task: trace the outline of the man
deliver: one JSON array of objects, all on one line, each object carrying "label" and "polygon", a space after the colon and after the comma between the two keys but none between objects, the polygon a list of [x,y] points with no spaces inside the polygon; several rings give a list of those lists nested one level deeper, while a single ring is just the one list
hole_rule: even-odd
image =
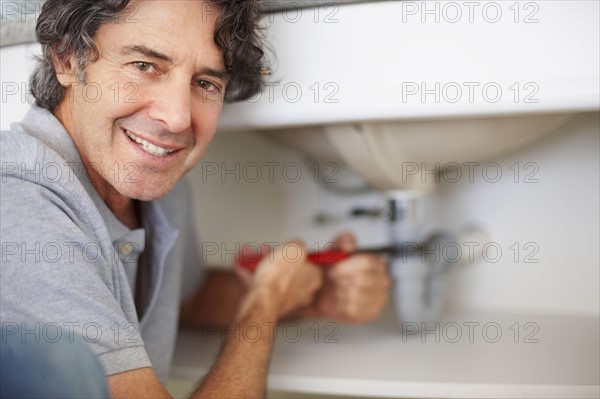
[{"label": "man", "polygon": [[[262,53],[257,34],[258,15],[255,2],[244,0],[145,1],[113,0],[47,0],[35,28],[45,54],[31,80],[37,106],[32,108],[23,122],[2,133],[2,243],[3,255],[0,309],[3,323],[12,332],[47,334],[49,325],[84,338],[103,366],[112,397],[169,397],[163,385],[168,375],[176,335],[183,267],[197,264],[185,185],[178,182],[199,160],[212,139],[224,102],[247,99],[261,88]],[[239,329],[247,323],[269,326],[286,317],[323,316],[359,323],[376,317],[385,303],[389,282],[383,261],[373,256],[355,256],[324,273],[306,260],[303,244],[294,241],[278,248],[262,261],[253,276],[239,269],[237,274],[209,274],[201,288],[182,305],[181,323],[195,325],[207,322],[230,322]],[[226,340],[213,368],[194,392],[193,397],[263,396],[271,344],[267,333],[256,342]],[[354,248],[352,236],[344,235],[338,242],[344,251]],[[286,254],[290,248],[300,250],[292,262]]]}]

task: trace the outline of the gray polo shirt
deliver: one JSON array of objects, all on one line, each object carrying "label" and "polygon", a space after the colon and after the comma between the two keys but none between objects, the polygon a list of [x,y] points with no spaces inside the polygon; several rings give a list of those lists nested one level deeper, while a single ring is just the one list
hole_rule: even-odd
[{"label": "gray polo shirt", "polygon": [[[90,345],[109,375],[138,368],[152,366],[163,383],[168,377],[176,336],[180,302],[182,298],[182,274],[185,268],[187,285],[200,283],[202,274],[190,214],[189,188],[181,181],[161,202],[143,202],[140,209],[143,228],[131,230],[118,221],[99,196],[91,183],[72,140],[60,122],[47,110],[33,106],[21,123],[13,124],[10,130],[0,134],[1,163],[0,218],[2,257],[0,272],[0,321],[4,330],[28,340],[55,340],[58,335],[79,335]],[[139,310],[134,303],[136,274],[139,267],[144,267]]]}]

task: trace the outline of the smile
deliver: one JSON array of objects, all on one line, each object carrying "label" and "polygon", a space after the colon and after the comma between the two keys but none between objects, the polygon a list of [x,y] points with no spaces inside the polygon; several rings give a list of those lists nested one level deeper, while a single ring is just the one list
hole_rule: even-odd
[{"label": "smile", "polygon": [[176,150],[171,150],[160,147],[153,144],[147,141],[136,136],[129,131],[124,129],[127,136],[133,141],[140,145],[141,148],[146,152],[153,155],[161,157],[168,155],[174,152]]}]

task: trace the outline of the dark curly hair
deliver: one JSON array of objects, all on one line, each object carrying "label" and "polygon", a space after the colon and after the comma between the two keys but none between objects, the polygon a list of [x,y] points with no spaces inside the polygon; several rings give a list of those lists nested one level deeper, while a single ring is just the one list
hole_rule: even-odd
[{"label": "dark curly hair", "polygon": [[[131,0],[47,0],[43,6],[36,27],[37,40],[41,43],[43,52],[31,77],[31,90],[37,105],[53,112],[64,96],[64,89],[57,79],[52,58],[63,60],[75,54],[78,64],[78,76],[81,82],[85,81],[85,68],[88,64],[97,60],[99,56],[98,50],[94,43],[93,38],[100,26],[106,23],[116,22],[126,14],[126,9]],[[217,7],[219,14],[216,21],[214,33],[214,42],[223,54],[225,68],[230,77],[225,96],[225,102],[235,102],[249,99],[261,90],[264,82],[262,77],[268,69],[263,65],[264,53],[262,49],[262,38],[259,26],[260,16],[256,0],[205,0],[209,4]]]}]

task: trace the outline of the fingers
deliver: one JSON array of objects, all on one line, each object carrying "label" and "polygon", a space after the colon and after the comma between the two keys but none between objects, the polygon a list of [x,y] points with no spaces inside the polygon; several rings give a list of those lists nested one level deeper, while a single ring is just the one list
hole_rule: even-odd
[{"label": "fingers", "polygon": [[267,273],[264,269],[269,269],[271,273],[285,272],[277,269],[282,268],[291,268],[298,267],[305,263],[306,263],[307,250],[304,244],[301,240],[292,240],[276,247],[265,247],[269,249],[267,250],[262,249],[261,258],[256,269],[256,273],[261,274]]},{"label": "fingers", "polygon": [[255,273],[252,283],[254,288],[260,289],[265,287],[272,297],[272,302],[278,310],[279,317],[294,310],[308,305],[313,302],[316,294],[323,284],[323,272],[314,264],[307,261],[307,250],[303,242],[299,240],[292,240],[276,248],[266,257],[261,260]]},{"label": "fingers", "polygon": [[387,264],[383,258],[370,254],[360,254],[352,257],[340,263],[328,271],[326,284],[329,288],[330,297],[325,303],[333,317],[345,322],[360,323],[372,320],[378,316],[387,302],[391,280],[387,271]]},{"label": "fingers", "polygon": [[387,294],[391,286],[391,279],[387,273],[372,273],[353,276],[343,276],[342,278],[332,279],[331,283],[335,284],[336,292],[338,299],[351,300],[358,300],[362,298],[369,298],[377,295],[381,293]]},{"label": "fingers", "polygon": [[347,289],[342,288],[337,290],[335,295],[336,311],[339,319],[346,322],[361,323],[375,319],[379,315],[386,304],[388,299],[388,284],[377,285],[358,287]]},{"label": "fingers", "polygon": [[330,277],[338,279],[351,278],[357,277],[361,278],[369,276],[380,276],[387,275],[387,262],[383,257],[371,254],[357,254],[341,262],[329,269],[328,274]]},{"label": "fingers", "polygon": [[355,251],[357,247],[356,238],[354,234],[350,231],[344,231],[334,238],[333,242],[341,251],[346,252],[351,252]]}]

